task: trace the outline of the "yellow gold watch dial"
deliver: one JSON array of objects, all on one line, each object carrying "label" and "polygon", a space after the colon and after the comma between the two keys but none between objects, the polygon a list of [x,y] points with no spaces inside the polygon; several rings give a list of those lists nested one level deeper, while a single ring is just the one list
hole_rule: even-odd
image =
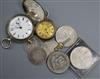
[{"label": "yellow gold watch dial", "polygon": [[36,32],[39,37],[43,39],[49,39],[53,37],[55,32],[55,27],[52,21],[47,20],[43,20],[45,21],[42,21],[38,24],[37,25]]}]

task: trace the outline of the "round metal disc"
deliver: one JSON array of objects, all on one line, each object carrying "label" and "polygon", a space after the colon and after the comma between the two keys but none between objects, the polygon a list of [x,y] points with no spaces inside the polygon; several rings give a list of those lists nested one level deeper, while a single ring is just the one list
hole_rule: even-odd
[{"label": "round metal disc", "polygon": [[32,50],[28,55],[28,57],[31,63],[36,65],[45,63],[46,61],[47,56],[45,50],[39,47],[36,47],[32,49]]},{"label": "round metal disc", "polygon": [[53,52],[55,47],[57,46],[57,42],[54,40],[51,40],[44,42],[43,46],[42,46],[46,52],[47,54],[48,55]]},{"label": "round metal disc", "polygon": [[70,58],[71,64],[75,67],[79,69],[87,69],[92,66],[93,62],[93,59],[91,50],[86,47],[82,46],[78,46],[80,47],[76,47],[71,53]]},{"label": "round metal disc", "polygon": [[50,70],[51,71],[55,73],[59,73],[57,74],[65,72],[69,67],[70,61],[69,63],[69,59],[67,55],[61,52],[53,52],[55,53],[51,53],[48,58],[47,61],[47,65]]},{"label": "round metal disc", "polygon": [[76,32],[72,27],[68,26],[61,26],[63,27],[59,27],[56,33],[56,38],[57,42],[65,43],[64,44],[65,47],[69,47],[75,43],[78,37],[77,33]]}]

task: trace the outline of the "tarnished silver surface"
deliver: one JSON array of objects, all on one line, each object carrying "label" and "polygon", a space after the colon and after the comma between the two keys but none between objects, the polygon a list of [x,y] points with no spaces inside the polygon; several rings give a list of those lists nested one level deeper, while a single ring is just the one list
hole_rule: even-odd
[{"label": "tarnished silver surface", "polygon": [[41,21],[45,18],[45,14],[44,10],[41,5],[37,2],[35,1],[37,0],[23,0],[23,4],[24,8],[27,12],[28,14],[29,12],[29,14],[32,19],[37,21]]},{"label": "tarnished silver surface", "polygon": [[28,53],[28,57],[31,63],[37,65],[42,64],[46,62],[47,55],[44,49],[43,49],[39,47],[35,47],[30,51],[32,52]]},{"label": "tarnished silver surface", "polygon": [[57,42],[54,40],[50,40],[45,42],[44,43],[42,46],[45,51],[46,51],[47,55],[48,55],[53,52],[55,47],[57,46]]},{"label": "tarnished silver surface", "polygon": [[40,42],[39,42],[37,38],[36,40],[36,37],[33,38],[29,41],[31,42],[25,42],[24,47],[26,52],[29,53],[33,50],[31,49],[33,49],[38,46],[39,46]]},{"label": "tarnished silver surface", "polygon": [[71,63],[75,68],[82,69],[86,69],[90,68],[93,64],[94,63],[92,54],[91,50],[86,47],[82,46],[78,46],[80,47],[76,47],[71,53],[70,58]]},{"label": "tarnished silver surface", "polygon": [[47,65],[50,70],[51,71],[55,73],[59,73],[57,74],[65,72],[69,67],[69,63],[70,64],[68,56],[62,52],[55,52],[51,53],[48,57],[47,61]]},{"label": "tarnished silver surface", "polygon": [[78,37],[77,33],[76,32],[72,27],[68,26],[61,26],[63,27],[59,27],[56,33],[56,38],[57,42],[62,43],[63,43],[65,47],[69,47],[75,43]]},{"label": "tarnished silver surface", "polygon": [[38,37],[34,35],[34,37],[29,39],[29,40],[25,42],[24,47],[25,51],[28,53],[30,53],[33,48],[36,47],[42,47],[43,43],[43,41],[38,38]]}]

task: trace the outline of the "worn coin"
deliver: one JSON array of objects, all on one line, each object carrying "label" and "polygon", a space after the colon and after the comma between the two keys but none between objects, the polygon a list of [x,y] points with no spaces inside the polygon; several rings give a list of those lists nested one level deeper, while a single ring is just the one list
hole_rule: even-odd
[{"label": "worn coin", "polygon": [[55,52],[51,53],[48,57],[47,61],[47,65],[51,72],[52,71],[54,73],[59,73],[57,74],[65,72],[69,67],[69,63],[70,64],[68,56],[62,52]]},{"label": "worn coin", "polygon": [[80,47],[77,47],[74,49],[73,50],[71,53],[70,58],[71,63],[75,68],[82,69],[87,69],[91,67],[93,63],[93,58],[91,50],[89,48],[82,46],[78,46]]},{"label": "worn coin", "polygon": [[32,49],[32,50],[28,55],[28,57],[32,64],[33,64],[37,65],[42,64],[46,62],[47,55],[44,49],[43,49],[39,47],[36,47]]},{"label": "worn coin", "polygon": [[61,26],[63,27],[59,27],[56,33],[56,38],[57,42],[64,44],[65,47],[69,47],[75,43],[78,37],[77,33],[76,32],[72,27],[68,26]]}]

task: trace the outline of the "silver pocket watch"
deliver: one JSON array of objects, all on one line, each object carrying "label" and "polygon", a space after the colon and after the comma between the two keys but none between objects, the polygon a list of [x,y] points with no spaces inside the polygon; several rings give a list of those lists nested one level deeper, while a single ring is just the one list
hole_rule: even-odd
[{"label": "silver pocket watch", "polygon": [[30,16],[28,17],[31,17],[33,21],[39,21],[37,22],[44,20],[44,18],[48,16],[48,14],[47,10],[43,10],[45,9],[35,0],[22,0],[22,3],[24,11]]},{"label": "silver pocket watch", "polygon": [[31,19],[26,15],[22,14],[17,14],[19,15],[14,16],[8,23],[6,27],[6,31],[8,35],[8,37],[3,39],[1,42],[3,48],[9,48],[11,45],[11,41],[13,40],[16,41],[14,40],[18,41],[22,41],[21,42],[28,40],[27,41],[31,38],[33,34],[34,26]]}]

